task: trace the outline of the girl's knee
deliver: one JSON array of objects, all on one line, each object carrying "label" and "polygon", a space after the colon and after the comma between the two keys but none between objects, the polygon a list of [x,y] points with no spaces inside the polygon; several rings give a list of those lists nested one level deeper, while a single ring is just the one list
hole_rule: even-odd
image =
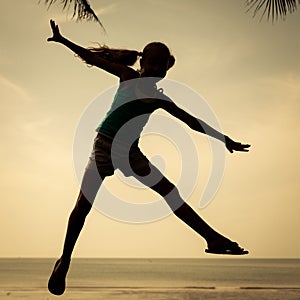
[{"label": "girl's knee", "polygon": [[164,199],[172,210],[173,212],[179,208],[184,202],[184,201],[180,195],[178,190],[177,187],[165,178],[159,182],[156,186],[152,187],[152,189],[159,193]]},{"label": "girl's knee", "polygon": [[92,207],[92,204],[89,199],[88,200],[82,192],[81,191],[78,198],[74,209],[80,214],[88,214]]},{"label": "girl's knee", "polygon": [[178,189],[173,185],[173,187],[172,189],[170,184],[170,190],[163,196],[165,200],[169,206],[172,210],[173,212],[175,211],[185,203],[180,194],[179,193]]},{"label": "girl's knee", "polygon": [[159,182],[150,188],[157,192],[162,196],[164,197],[170,193],[172,191],[178,191],[175,185],[168,180],[164,177]]}]

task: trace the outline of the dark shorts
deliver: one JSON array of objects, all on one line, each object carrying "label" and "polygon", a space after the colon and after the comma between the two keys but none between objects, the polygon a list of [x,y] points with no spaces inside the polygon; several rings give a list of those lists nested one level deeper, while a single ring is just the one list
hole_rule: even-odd
[{"label": "dark shorts", "polygon": [[146,156],[143,154],[138,146],[138,143],[134,143],[133,145],[129,145],[123,142],[117,141],[110,137],[103,134],[99,132],[95,138],[92,152],[86,169],[91,169],[99,172],[102,178],[104,177],[113,175],[115,170],[118,169],[127,177],[132,176],[147,176],[150,172],[150,163]]}]

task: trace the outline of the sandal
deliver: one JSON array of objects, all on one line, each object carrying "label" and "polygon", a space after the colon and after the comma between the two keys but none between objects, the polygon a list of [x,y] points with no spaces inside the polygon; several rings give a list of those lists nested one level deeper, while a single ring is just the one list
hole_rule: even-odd
[{"label": "sandal", "polygon": [[215,254],[234,255],[245,255],[249,253],[247,250],[245,250],[238,245],[237,243],[233,242],[229,242],[224,244],[223,245],[211,247],[205,250],[206,253]]}]

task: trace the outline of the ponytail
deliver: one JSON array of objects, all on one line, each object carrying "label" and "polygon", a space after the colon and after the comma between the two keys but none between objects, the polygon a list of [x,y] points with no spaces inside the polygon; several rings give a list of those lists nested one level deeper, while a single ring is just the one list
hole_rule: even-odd
[{"label": "ponytail", "polygon": [[124,65],[131,66],[136,62],[139,56],[141,56],[141,53],[135,50],[119,49],[114,49],[110,48],[105,45],[102,46],[89,48],[89,50],[98,54],[99,56],[112,62]]},{"label": "ponytail", "polygon": [[174,66],[175,62],[175,57],[172,55],[170,55],[169,60],[168,66],[168,70],[172,67]]},{"label": "ponytail", "polygon": [[109,48],[108,46],[104,45],[97,47],[91,47],[87,49],[95,53],[101,57],[111,62],[123,65],[130,66],[134,65],[138,58],[143,56],[144,57],[147,55],[148,51],[154,47],[159,49],[164,52],[169,56],[169,60],[168,69],[169,69],[175,64],[175,59],[173,55],[171,55],[169,48],[164,44],[160,42],[151,42],[143,49],[143,53],[135,50],[121,49],[117,49]]}]

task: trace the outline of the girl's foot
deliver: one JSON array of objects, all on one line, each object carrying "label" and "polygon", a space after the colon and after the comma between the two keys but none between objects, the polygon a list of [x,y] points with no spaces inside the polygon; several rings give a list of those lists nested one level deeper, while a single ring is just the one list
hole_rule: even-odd
[{"label": "girl's foot", "polygon": [[206,250],[205,251],[206,253],[217,254],[238,255],[244,255],[250,253],[246,250],[245,250],[238,245],[238,243],[232,241],[220,235],[217,236],[207,241],[208,246]]},{"label": "girl's foot", "polygon": [[65,279],[69,268],[70,262],[70,260],[62,260],[62,258],[60,258],[60,259],[56,261],[54,268],[48,282],[48,289],[52,294],[57,295],[61,295],[64,293],[66,284],[65,283]]}]

